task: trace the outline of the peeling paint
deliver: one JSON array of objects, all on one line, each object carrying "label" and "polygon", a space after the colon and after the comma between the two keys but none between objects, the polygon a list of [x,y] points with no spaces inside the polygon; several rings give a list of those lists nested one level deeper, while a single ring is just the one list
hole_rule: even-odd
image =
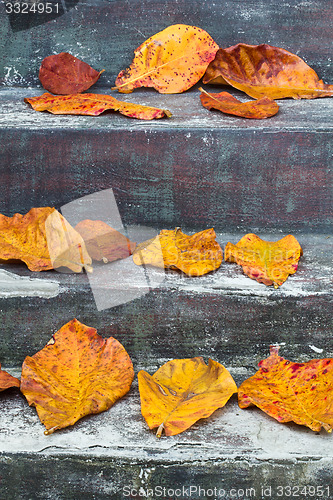
[{"label": "peeling paint", "polygon": [[0,298],[7,299],[5,298],[22,297],[30,297],[51,298],[56,297],[59,293],[59,284],[53,281],[20,276],[5,270],[0,270]]}]

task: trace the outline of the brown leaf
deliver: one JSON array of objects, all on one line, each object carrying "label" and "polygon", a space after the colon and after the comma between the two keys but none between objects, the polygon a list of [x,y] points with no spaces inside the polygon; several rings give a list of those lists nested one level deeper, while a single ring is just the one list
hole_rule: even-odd
[{"label": "brown leaf", "polygon": [[135,50],[135,57],[130,67],[120,72],[115,83],[117,89],[121,92],[128,93],[139,87],[153,87],[161,93],[181,93],[196,84],[203,75],[209,63],[214,59],[218,46],[206,31],[196,27],[178,24],[171,26],[149,38]]},{"label": "brown leaf", "polygon": [[39,72],[39,78],[44,88],[54,94],[75,94],[83,92],[92,86],[98,79],[104,70],[99,72],[95,70],[86,63],[66,52],[62,52],[62,53],[46,57],[42,62]]},{"label": "brown leaf", "polygon": [[138,265],[149,264],[157,267],[174,269],[177,268],[190,276],[200,276],[212,271],[220,267],[223,257],[222,249],[219,244],[215,241],[216,235],[214,229],[208,229],[194,234],[190,236],[183,233],[179,227],[174,230],[162,230],[158,236],[152,239],[142,243],[137,246],[133,254],[134,263]]},{"label": "brown leaf", "polygon": [[24,101],[28,103],[37,111],[47,111],[53,114],[65,114],[82,115],[97,116],[108,110],[118,111],[122,114],[129,117],[146,120],[150,120],[155,118],[170,117],[171,113],[167,110],[145,106],[137,104],[120,101],[108,95],[86,93],[86,94],[59,96],[54,96],[45,92],[43,95],[31,98],[25,98]]},{"label": "brown leaf", "polygon": [[126,258],[132,254],[137,243],[132,242],[122,234],[104,222],[99,220],[91,220],[87,219],[75,225],[75,230],[81,235],[86,245],[88,252],[92,259],[99,261],[103,260],[105,263]]},{"label": "brown leaf", "polygon": [[98,335],[95,329],[86,326],[75,319],[65,325],[57,332],[53,336],[47,345],[32,357],[26,357],[22,367],[21,390],[27,399],[30,406],[35,406],[39,417],[46,428],[45,434],[51,434],[56,430],[72,425],[78,420],[86,415],[99,413],[109,409],[115,402],[129,391],[134,375],[132,363],[123,346],[115,338],[104,339]]},{"label": "brown leaf", "polygon": [[288,235],[276,242],[271,242],[263,240],[254,234],[250,233],[242,238],[236,245],[228,242],[225,248],[225,262],[235,262],[242,266],[244,273],[251,278],[268,286],[273,284],[275,288],[283,284],[290,274],[294,274],[297,270],[299,258],[303,254],[302,249],[294,236]]},{"label": "brown leaf", "polygon": [[332,392],[333,382],[333,359],[315,359],[305,363],[297,363],[286,360],[278,355],[279,347],[274,346],[270,347],[270,356],[259,363],[259,370],[251,377],[242,383],[238,391],[239,405],[242,409],[253,405],[257,406],[270,416],[283,423],[292,421],[300,425],[305,425],[314,431],[319,431],[323,426],[326,431],[331,432],[333,428],[333,396]]},{"label": "brown leaf", "polygon": [[26,215],[16,214],[11,218],[0,214],[0,260],[19,260],[24,261],[31,271],[39,271],[67,267],[75,272],[81,272],[83,268],[91,272],[91,259],[87,252],[83,239],[69,224],[63,216],[53,208],[46,207],[32,208]]},{"label": "brown leaf", "polygon": [[291,98],[298,99],[305,98],[328,97],[333,95],[333,85],[324,84],[312,68],[307,65],[301,58],[283,49],[265,44],[254,46],[241,43],[226,49],[219,49],[214,60],[209,65],[203,79],[203,83],[219,83],[220,76],[222,79],[221,83],[227,83],[254,98],[259,98],[267,96],[273,99]]},{"label": "brown leaf", "polygon": [[275,101],[267,97],[264,97],[255,101],[242,102],[237,99],[227,92],[217,93],[208,93],[201,88],[198,89],[202,92],[200,96],[202,105],[209,110],[214,109],[218,110],[224,113],[240,116],[245,118],[262,119],[273,116],[278,112],[279,107]]},{"label": "brown leaf", "polygon": [[207,418],[218,408],[223,407],[233,394],[237,391],[237,387],[228,370],[219,363],[210,359],[207,366],[201,357],[189,359],[178,359],[167,362],[152,376],[143,370],[138,373],[139,388],[141,401],[141,411],[150,429],[158,427],[157,437],[161,436],[164,429],[166,436],[179,434],[191,426],[201,418]]},{"label": "brown leaf", "polygon": [[12,387],[20,387],[20,380],[15,377],[14,377],[5,371],[1,369],[1,363],[0,365],[0,392]]}]

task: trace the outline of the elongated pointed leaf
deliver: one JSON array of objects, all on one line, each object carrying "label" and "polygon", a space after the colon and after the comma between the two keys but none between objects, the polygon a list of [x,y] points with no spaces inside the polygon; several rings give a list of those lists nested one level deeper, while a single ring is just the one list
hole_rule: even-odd
[{"label": "elongated pointed leaf", "polygon": [[227,92],[215,93],[209,93],[200,88],[201,92],[200,99],[203,106],[208,109],[218,110],[224,113],[238,116],[246,118],[258,119],[262,119],[270,117],[278,113],[279,107],[275,101],[267,97],[264,97],[255,101],[242,102],[237,99]]},{"label": "elongated pointed leaf", "polygon": [[75,94],[83,92],[91,87],[97,81],[104,70],[98,72],[86,63],[66,52],[62,52],[62,53],[46,57],[42,62],[39,72],[39,78],[44,88],[54,94]]},{"label": "elongated pointed leaf", "polygon": [[185,235],[179,227],[174,230],[162,230],[158,236],[152,239],[142,243],[137,246],[133,254],[133,261],[138,265],[149,264],[158,267],[165,268],[178,269],[190,276],[200,276],[219,268],[223,258],[223,253],[221,247],[215,240],[216,236],[214,229],[209,229],[190,235]]},{"label": "elongated pointed leaf", "polygon": [[333,426],[333,359],[315,359],[305,363],[297,363],[286,360],[278,355],[279,348],[273,345],[270,350],[270,356],[259,363],[259,370],[251,377],[243,382],[239,388],[238,395],[240,408],[245,408],[254,405],[260,408],[266,413],[280,422],[288,422],[292,421],[298,424],[307,426],[314,431],[320,431],[321,427],[331,433]]},{"label": "elongated pointed leaf", "polygon": [[158,428],[157,437],[161,436],[163,429],[167,436],[179,434],[188,428],[201,418],[207,418],[218,408],[223,407],[233,394],[237,391],[237,387],[229,372],[219,363],[210,359],[207,366],[201,357],[187,359],[178,359],[167,362],[152,376],[143,370],[138,373],[139,388],[141,401],[141,411],[150,429]]},{"label": "elongated pointed leaf", "polygon": [[207,32],[199,28],[181,24],[171,26],[149,38],[135,50],[135,57],[129,68],[120,72],[115,83],[117,89],[121,92],[132,92],[135,88],[146,87],[152,87],[161,93],[178,93],[183,92],[196,84],[203,75],[209,63],[214,59],[218,46]]},{"label": "elongated pointed leaf", "polygon": [[299,259],[303,252],[298,242],[294,236],[288,235],[276,242],[264,241],[255,234],[249,233],[242,238],[236,245],[228,242],[225,248],[225,258],[226,262],[235,262],[242,266],[244,273],[253,279],[266,285],[272,285],[276,288],[284,283],[290,274],[294,274],[297,269]]},{"label": "elongated pointed leaf", "polygon": [[86,415],[99,413],[109,409],[115,402],[129,391],[134,375],[132,363],[123,346],[115,338],[104,339],[98,335],[95,329],[86,326],[75,319],[65,325],[54,335],[46,346],[32,357],[26,357],[22,367],[21,390],[27,399],[30,405],[35,406],[41,421],[46,427],[45,434],[50,434],[57,430],[72,425],[78,420]]},{"label": "elongated pointed leaf", "polygon": [[137,104],[120,101],[108,95],[84,93],[86,94],[59,96],[54,96],[45,92],[43,95],[31,98],[25,98],[24,101],[28,103],[37,111],[47,111],[53,114],[63,114],[80,115],[97,116],[107,110],[118,111],[122,114],[129,117],[146,120],[150,120],[155,118],[170,117],[171,113],[167,110],[145,106]]},{"label": "elongated pointed leaf", "polygon": [[214,60],[209,65],[203,79],[203,83],[227,83],[254,98],[269,97],[273,99],[291,98],[298,99],[304,98],[309,99],[320,97],[328,97],[333,95],[333,85],[329,85],[320,80],[316,72],[299,57],[283,49],[264,44],[254,46],[240,43],[226,49],[219,49]]}]

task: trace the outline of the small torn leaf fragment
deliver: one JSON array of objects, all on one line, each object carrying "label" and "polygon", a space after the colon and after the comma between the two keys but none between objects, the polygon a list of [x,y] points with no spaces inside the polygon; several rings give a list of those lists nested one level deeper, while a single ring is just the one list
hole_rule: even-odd
[{"label": "small torn leaf fragment", "polygon": [[315,359],[305,363],[297,363],[286,360],[278,355],[279,346],[271,346],[269,357],[259,363],[259,370],[251,377],[242,383],[238,391],[239,408],[246,408],[252,405],[257,406],[270,416],[283,423],[292,421],[300,425],[304,425],[315,431],[320,431],[322,426],[326,431],[331,432],[333,427],[333,359]]},{"label": "small torn leaf fragment", "polygon": [[1,363],[0,366],[0,392],[12,387],[20,387],[20,380],[1,369]]},{"label": "small torn leaf fragment", "polygon": [[207,32],[197,27],[180,24],[170,26],[149,38],[135,50],[135,57],[129,68],[120,72],[115,83],[117,90],[124,93],[131,93],[135,88],[146,87],[154,87],[158,92],[167,94],[184,92],[197,83],[204,73],[208,65],[214,58],[219,47]]},{"label": "small torn leaf fragment", "polygon": [[200,96],[201,102],[204,107],[210,110],[215,109],[227,114],[230,114],[246,118],[258,119],[262,119],[270,117],[278,113],[279,107],[276,102],[268,97],[264,97],[255,101],[242,102],[240,101],[230,94],[226,92],[216,93],[208,93],[201,88],[198,89],[202,92]]},{"label": "small torn leaf fragment", "polygon": [[75,226],[75,230],[82,236],[89,254],[93,260],[102,261],[106,263],[120,259],[124,259],[131,255],[135,249],[136,243],[132,242],[126,237],[118,231],[114,229],[104,222],[99,220],[93,220],[87,219],[80,222]]},{"label": "small torn leaf fragment", "polygon": [[62,53],[46,57],[42,62],[39,72],[39,78],[44,88],[54,94],[60,94],[64,95],[69,94],[77,94],[83,92],[91,87],[97,81],[104,70],[98,72],[86,63],[66,52],[62,52]]},{"label": "small torn leaf fragment", "polygon": [[141,412],[150,429],[158,428],[156,436],[160,437],[163,431],[168,436],[179,434],[190,427],[199,419],[209,417],[216,409],[224,406],[233,394],[237,392],[237,387],[228,370],[219,363],[210,359],[207,366],[201,357],[186,359],[176,359],[168,362],[161,366],[153,376],[142,370],[138,373],[139,388],[141,403]]},{"label": "small torn leaf fragment", "polygon": [[299,258],[303,254],[302,249],[295,237],[289,234],[276,242],[272,242],[263,240],[255,234],[249,233],[244,236],[236,245],[228,242],[225,248],[225,262],[235,262],[242,266],[244,273],[252,279],[269,286],[273,284],[276,289],[283,284],[290,274],[294,274],[297,270]]},{"label": "small torn leaf fragment", "polygon": [[74,95],[56,96],[46,93],[40,96],[24,99],[25,102],[30,104],[36,111],[47,111],[53,114],[65,114],[97,116],[107,110],[118,111],[122,114],[129,117],[145,120],[148,120],[172,116],[170,111],[127,102],[120,101],[108,95],[86,93]]},{"label": "small torn leaf fragment", "polygon": [[320,97],[328,97],[333,95],[333,85],[323,83],[314,70],[310,67],[299,57],[281,48],[271,46],[267,44],[255,45],[240,44],[224,49],[219,49],[214,60],[209,65],[203,79],[203,83],[226,83],[244,92],[254,98],[269,97],[273,99],[291,98],[298,99],[304,98],[309,99]]},{"label": "small torn leaf fragment", "polygon": [[56,332],[46,346],[32,357],[26,357],[22,366],[21,389],[30,406],[35,406],[39,417],[46,428],[45,434],[50,434],[57,430],[72,425],[81,418],[90,414],[96,414],[109,409],[115,402],[129,391],[134,377],[133,366],[129,356],[124,348],[117,340],[112,337],[104,339],[98,335],[96,329],[84,325],[77,320],[73,319]]},{"label": "small torn leaf fragment", "polygon": [[87,252],[83,239],[56,209],[49,207],[32,208],[26,215],[16,214],[11,218],[0,214],[0,260],[20,260],[25,262],[30,271],[41,271],[66,267],[75,272],[80,272],[84,269],[91,271],[91,259]]},{"label": "small torn leaf fragment", "polygon": [[223,258],[223,253],[221,247],[215,240],[216,236],[214,229],[209,229],[190,235],[185,235],[179,227],[174,230],[162,230],[159,235],[152,239],[137,245],[133,255],[134,263],[138,265],[149,264],[158,267],[165,268],[178,269],[190,276],[201,276],[219,268]]}]

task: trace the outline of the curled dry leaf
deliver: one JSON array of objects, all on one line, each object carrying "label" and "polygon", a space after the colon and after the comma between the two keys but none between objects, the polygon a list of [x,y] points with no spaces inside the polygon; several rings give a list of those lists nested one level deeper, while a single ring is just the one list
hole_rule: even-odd
[{"label": "curled dry leaf", "polygon": [[123,259],[131,255],[135,249],[136,243],[132,242],[125,236],[102,221],[98,220],[91,220],[87,219],[75,225],[75,230],[81,235],[85,243],[88,252],[92,259],[99,261],[103,260],[105,263],[114,261],[119,259]]},{"label": "curled dry leaf", "polygon": [[218,110],[224,113],[230,114],[246,118],[261,119],[273,116],[278,112],[279,108],[276,102],[268,97],[264,97],[255,101],[242,102],[240,101],[230,94],[226,92],[216,93],[208,93],[201,88],[198,89],[202,92],[200,96],[202,105],[209,110],[214,109]]},{"label": "curled dry leaf", "polygon": [[250,233],[243,237],[236,245],[228,242],[225,248],[225,262],[235,262],[242,266],[244,273],[251,278],[266,285],[272,285],[276,288],[284,283],[290,274],[294,274],[297,270],[299,258],[303,254],[302,249],[295,237],[289,234],[276,242],[272,242],[263,240],[254,234]]},{"label": "curled dry leaf", "polygon": [[286,360],[278,355],[279,347],[273,345],[270,349],[270,356],[259,363],[259,370],[251,377],[242,383],[238,391],[239,407],[244,408],[255,405],[280,422],[286,423],[292,421],[301,425],[305,425],[314,431],[320,431],[322,426],[326,431],[331,432],[333,427],[333,397],[332,393],[333,379],[333,359],[315,359],[305,363],[297,363]]},{"label": "curled dry leaf", "polygon": [[54,94],[75,94],[83,92],[91,87],[97,81],[104,70],[98,72],[86,63],[66,52],[62,52],[62,53],[46,57],[42,62],[39,72],[39,78],[44,88]]},{"label": "curled dry leaf", "polygon": [[141,411],[150,429],[158,428],[157,437],[161,436],[164,429],[166,436],[179,434],[188,428],[201,418],[208,418],[216,409],[224,406],[233,394],[237,392],[237,387],[228,370],[219,363],[210,359],[207,366],[201,357],[187,359],[178,359],[167,362],[152,376],[143,370],[138,373],[139,388],[141,401]]},{"label": "curled dry leaf", "polygon": [[0,214],[0,260],[19,260],[24,261],[31,271],[40,271],[65,267],[75,272],[81,272],[83,268],[91,272],[91,259],[87,252],[83,239],[70,225],[58,211],[49,207],[42,207],[38,208],[32,208],[26,215],[16,214],[11,218]]},{"label": "curled dry leaf", "polygon": [[158,267],[165,268],[178,269],[190,276],[200,276],[219,268],[223,258],[223,253],[221,247],[215,240],[216,236],[214,229],[208,229],[194,234],[190,236],[183,233],[179,227],[174,230],[162,230],[159,235],[152,239],[142,243],[137,246],[133,254],[134,263],[138,265],[149,264]]},{"label": "curled dry leaf", "polygon": [[1,369],[1,363],[0,365],[0,392],[12,387],[20,387],[20,380],[15,377],[14,377],[5,371]]},{"label": "curled dry leaf", "polygon": [[180,24],[170,26],[149,38],[135,50],[135,57],[129,68],[120,72],[115,83],[117,89],[121,92],[127,93],[132,92],[135,88],[146,87],[152,87],[161,93],[182,93],[197,83],[204,73],[208,65],[214,58],[219,47],[207,32],[197,27]]},{"label": "curled dry leaf", "polygon": [[219,49],[214,60],[209,65],[203,79],[203,83],[226,83],[244,92],[254,98],[269,97],[273,99],[291,98],[298,99],[305,98],[310,99],[318,97],[327,97],[333,95],[333,85],[324,84],[314,70],[310,67],[300,58],[284,49],[264,44],[254,46],[241,43],[225,49]]},{"label": "curled dry leaf", "polygon": [[40,96],[24,99],[25,102],[30,104],[36,111],[47,111],[53,114],[65,114],[82,115],[97,116],[107,110],[118,111],[122,114],[129,117],[146,120],[171,116],[170,111],[127,102],[120,101],[108,95],[86,93],[86,94],[59,96],[54,96],[48,93],[45,93]]},{"label": "curled dry leaf", "polygon": [[86,415],[99,413],[109,409],[115,402],[129,391],[134,375],[132,363],[129,356],[123,346],[115,338],[104,339],[98,335],[95,329],[87,326],[74,319],[65,325],[57,332],[53,336],[47,345],[32,357],[26,357],[22,367],[21,390],[27,399],[30,406],[35,406],[39,417],[46,428],[45,435],[73,424]]}]

